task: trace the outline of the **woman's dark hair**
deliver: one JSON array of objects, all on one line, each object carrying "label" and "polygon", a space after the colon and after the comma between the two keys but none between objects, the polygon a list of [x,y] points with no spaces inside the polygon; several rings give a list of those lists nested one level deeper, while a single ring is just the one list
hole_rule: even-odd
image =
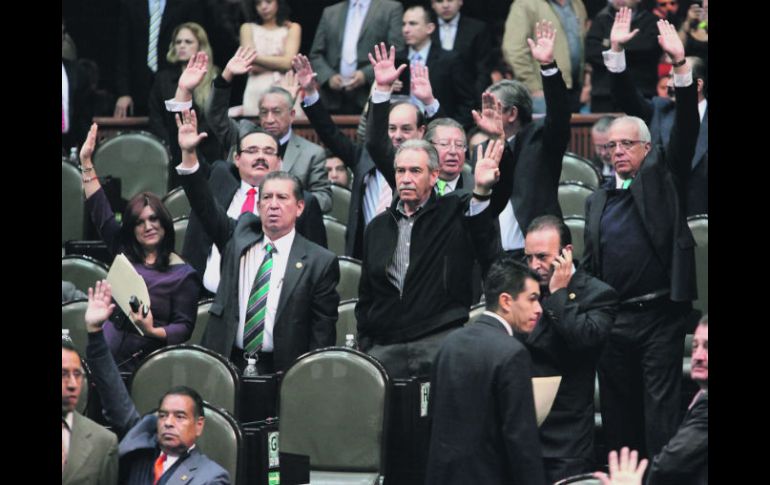
[{"label": "woman's dark hair", "polygon": [[[288,21],[291,14],[291,10],[286,0],[276,0],[277,4],[276,23],[278,26],[282,26],[287,21]],[[256,11],[256,7],[258,0],[246,0],[250,17],[256,23],[261,25],[263,21]]]},{"label": "woman's dark hair", "polygon": [[172,217],[158,196],[150,192],[142,192],[133,197],[128,203],[124,211],[120,235],[122,249],[130,261],[136,263],[144,263],[145,257],[144,250],[135,237],[134,230],[140,215],[145,206],[150,206],[155,213],[165,233],[163,238],[160,242],[157,259],[153,267],[161,271],[165,271],[169,265],[170,254],[175,250],[175,235]]}]

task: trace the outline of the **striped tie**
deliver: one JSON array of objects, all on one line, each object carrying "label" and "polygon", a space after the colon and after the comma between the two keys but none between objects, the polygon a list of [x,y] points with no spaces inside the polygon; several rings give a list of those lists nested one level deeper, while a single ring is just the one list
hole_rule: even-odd
[{"label": "striped tie", "polygon": [[437,191],[439,196],[443,196],[444,195],[447,184],[447,182],[441,179],[437,179]]},{"label": "striped tie", "polygon": [[160,27],[162,14],[160,6],[160,0],[150,0],[150,12],[149,35],[148,44],[147,65],[153,72],[157,72],[158,67],[157,54],[157,46]]},{"label": "striped tie", "polygon": [[266,310],[266,302],[268,294],[273,261],[272,256],[274,248],[269,242],[265,247],[266,253],[252,287],[248,302],[248,307],[246,313],[246,321],[244,329],[244,347],[246,354],[253,355],[262,348]]}]

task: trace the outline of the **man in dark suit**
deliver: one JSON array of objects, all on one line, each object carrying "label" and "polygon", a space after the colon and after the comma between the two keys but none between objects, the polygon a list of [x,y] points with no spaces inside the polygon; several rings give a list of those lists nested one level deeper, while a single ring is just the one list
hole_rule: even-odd
[{"label": "man in dark suit", "polygon": [[431,383],[430,414],[432,421],[431,438],[427,467],[426,485],[444,485],[478,483],[488,485],[516,484],[536,485],[545,484],[534,409],[531,361],[529,353],[519,341],[511,337],[514,331],[532,331],[541,315],[538,276],[508,255],[492,264],[485,282],[487,309],[475,322],[453,332],[445,340],[436,356]]},{"label": "man in dark suit", "polygon": [[84,485],[88,484],[105,485],[113,485],[117,483],[118,471],[118,447],[116,435],[75,410],[82,388],[84,372],[79,354],[71,342],[62,340],[62,485]]},{"label": "man in dark suit", "polygon": [[365,105],[374,76],[371,66],[367,63],[367,55],[373,45],[383,41],[400,48],[404,46],[400,31],[403,9],[401,3],[391,0],[355,0],[341,2],[325,8],[319,22],[309,55],[313,68],[318,74],[321,96],[325,105],[332,114],[359,114]]},{"label": "man in dark suit", "polygon": [[206,456],[194,445],[203,432],[205,423],[203,400],[196,391],[185,386],[173,387],[160,398],[158,411],[140,417],[120,376],[117,366],[104,338],[102,327],[116,306],[112,303],[110,285],[104,280],[96,283],[95,288],[89,290],[89,300],[85,315],[85,323],[88,334],[87,358],[97,390],[100,395],[105,417],[122,439],[119,446],[120,468],[119,484],[142,485],[189,482],[210,485],[226,485],[230,483],[228,472]]},{"label": "man in dark suit", "polygon": [[438,18],[438,23],[431,37],[434,45],[440,45],[445,50],[454,52],[459,56],[463,70],[473,74],[473,93],[474,105],[478,104],[481,95],[491,82],[490,76],[493,66],[493,49],[489,26],[484,22],[461,14],[460,9],[463,5],[463,0],[432,0],[431,5]]},{"label": "man in dark suit", "polygon": [[[203,226],[222,254],[220,285],[210,311],[210,320],[201,344],[230,358],[240,368],[244,368],[246,356],[258,358],[258,368],[261,373],[285,371],[298,356],[310,350],[335,344],[338,297],[336,289],[340,274],[338,261],[334,254],[296,234],[295,224],[304,207],[299,180],[286,172],[269,172],[259,185],[259,218],[247,211],[236,220],[231,219],[214,199],[204,177],[200,174],[195,148],[205,134],[198,134],[194,111],[185,110],[177,121],[183,162],[177,168],[193,211],[200,217]],[[276,158],[278,151],[277,139],[267,133],[255,133],[249,137],[253,146],[241,148],[240,161],[258,169],[267,170],[258,160],[259,155]]]},{"label": "man in dark suit", "polygon": [[[615,170],[616,184],[602,187],[589,197],[586,206],[584,269],[616,289],[621,300],[615,323],[599,363],[599,375],[602,418],[609,448],[616,449],[624,445],[639,450],[642,456],[654,456],[675,433],[678,423],[681,386],[681,367],[685,319],[696,296],[694,250],[695,242],[687,224],[682,204],[698,131],[697,91],[681,42],[674,27],[662,20],[658,23],[661,47],[674,61],[674,81],[677,99],[674,128],[666,150],[652,146],[649,130],[641,118],[619,117],[610,126],[608,147]],[[630,35],[630,13],[621,11],[612,34],[620,39]],[[622,60],[623,52],[616,45],[605,57],[608,69],[614,77],[624,75],[624,69],[617,70],[616,60]]]},{"label": "man in dark suit", "polygon": [[[637,116],[647,123],[651,134],[653,146],[658,145],[666,146],[669,142],[675,121],[676,94],[671,79],[669,81],[669,98],[654,97],[650,100],[645,98],[635,86],[633,78],[627,71],[634,70],[629,57],[629,68],[623,71],[626,74],[610,76],[610,84],[612,97],[621,110],[631,116]],[[708,213],[708,119],[707,82],[708,72],[704,61],[697,57],[687,57],[687,62],[691,66],[693,78],[697,88],[697,97],[700,126],[695,149],[690,166],[691,167],[687,187],[685,211],[687,216]],[[622,41],[615,39],[611,42],[611,50],[625,51],[625,46],[635,38],[635,34],[629,34],[628,38]]]},{"label": "man in dark suit", "polygon": [[[473,124],[471,112],[474,106],[474,85],[468,70],[464,68],[458,55],[453,52],[443,50],[440,43],[432,43],[431,36],[435,29],[434,12],[422,5],[417,4],[406,9],[403,16],[402,33],[408,49],[398,52],[396,56],[398,63],[416,64],[428,68],[430,84],[435,97],[439,102],[444,115],[454,119],[467,128]],[[400,94],[414,95],[410,69],[405,69],[401,75],[402,88]]]},{"label": "man in dark suit", "polygon": [[612,326],[618,301],[616,291],[606,284],[573,266],[570,230],[562,220],[553,216],[542,216],[535,219],[527,229],[525,252],[528,266],[539,275],[543,315],[531,332],[514,331],[514,335],[526,346],[532,357],[534,377],[563,376],[551,410],[539,429],[546,477],[549,483],[593,470],[594,388],[597,361]]},{"label": "man in dark suit", "polygon": [[[299,53],[293,61],[293,67],[297,75],[297,79],[305,94],[303,109],[322,142],[353,171],[353,185],[346,231],[345,253],[358,259],[362,257],[364,228],[375,216],[390,206],[392,199],[392,191],[384,176],[377,168],[364,144],[354,142],[341,132],[330,116],[313,80],[315,75],[308,59]],[[407,103],[402,103],[392,107],[388,115],[388,124],[394,128],[389,131],[388,146],[396,147],[406,140],[421,138],[425,131],[425,118],[422,112],[414,106]]]}]

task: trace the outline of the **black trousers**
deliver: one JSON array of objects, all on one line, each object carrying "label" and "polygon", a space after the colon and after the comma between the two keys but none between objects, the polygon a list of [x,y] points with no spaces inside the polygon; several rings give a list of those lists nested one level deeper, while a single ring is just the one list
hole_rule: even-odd
[{"label": "black trousers", "polygon": [[619,310],[608,341],[603,350],[598,367],[601,413],[608,449],[618,451],[623,445],[638,450],[641,456],[651,458],[658,453],[675,433],[679,425],[684,337],[684,318],[690,307],[689,303],[681,304],[666,301],[654,307],[642,310]]}]

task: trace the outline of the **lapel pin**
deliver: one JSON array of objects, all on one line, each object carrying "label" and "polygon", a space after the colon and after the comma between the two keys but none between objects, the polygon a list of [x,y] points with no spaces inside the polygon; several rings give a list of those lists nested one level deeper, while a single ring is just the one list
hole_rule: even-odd
[{"label": "lapel pin", "polygon": [[189,478],[188,477],[187,475],[183,475],[179,478],[183,481],[185,481]]},{"label": "lapel pin", "polygon": [[297,262],[296,265],[295,265],[297,269],[301,269],[303,265],[301,262]]},{"label": "lapel pin", "polygon": [[570,293],[568,296],[570,300],[574,300],[576,298],[576,294],[574,293]]}]

